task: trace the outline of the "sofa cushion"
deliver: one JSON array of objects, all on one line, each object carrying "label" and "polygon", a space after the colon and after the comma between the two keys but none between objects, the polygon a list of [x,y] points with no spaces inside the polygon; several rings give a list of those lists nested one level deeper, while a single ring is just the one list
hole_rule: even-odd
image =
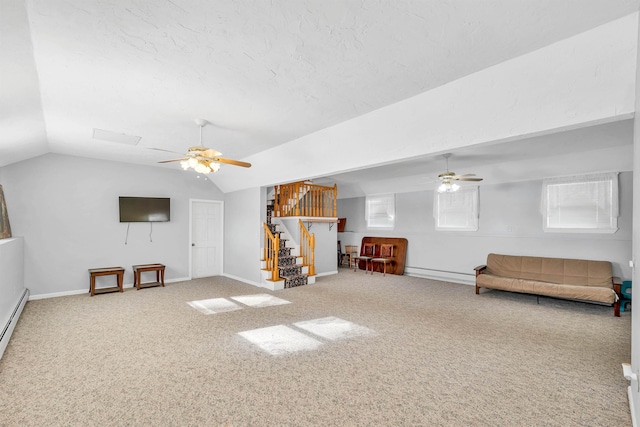
[{"label": "sofa cushion", "polygon": [[611,286],[607,287],[587,286],[579,286],[524,279],[497,276],[488,273],[477,275],[476,282],[477,286],[487,288],[555,297],[587,301],[592,301],[613,304],[616,300],[616,295]]},{"label": "sofa cushion", "polygon": [[601,261],[553,258],[489,254],[487,258],[487,273],[492,275],[510,278],[569,285],[612,288],[612,269],[610,261]]}]

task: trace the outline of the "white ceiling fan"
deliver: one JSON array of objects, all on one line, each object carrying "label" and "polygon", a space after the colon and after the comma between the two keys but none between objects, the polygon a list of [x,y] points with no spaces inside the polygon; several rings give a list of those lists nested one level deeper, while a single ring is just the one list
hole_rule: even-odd
[{"label": "white ceiling fan", "polygon": [[442,155],[445,159],[446,163],[446,170],[438,175],[438,179],[441,183],[437,190],[439,192],[453,192],[458,190],[461,187],[453,181],[472,181],[476,182],[484,180],[481,178],[475,177],[475,174],[470,174],[458,175],[454,173],[456,172],[449,171],[448,160],[452,153],[446,153]]},{"label": "white ceiling fan", "polygon": [[183,158],[167,160],[158,162],[159,163],[180,162],[182,168],[186,170],[191,168],[200,173],[207,174],[211,172],[217,172],[220,168],[220,163],[248,168],[251,167],[251,163],[220,157],[222,153],[210,148],[202,146],[202,128],[210,123],[204,119],[194,119],[195,123],[200,127],[200,145],[190,146],[187,152]]}]

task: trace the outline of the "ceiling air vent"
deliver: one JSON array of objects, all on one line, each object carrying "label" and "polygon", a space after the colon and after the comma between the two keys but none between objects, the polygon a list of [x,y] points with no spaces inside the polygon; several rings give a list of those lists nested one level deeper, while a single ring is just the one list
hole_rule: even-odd
[{"label": "ceiling air vent", "polygon": [[137,145],[141,139],[141,136],[136,136],[104,130],[93,128],[93,138],[106,141],[123,144],[132,145]]}]

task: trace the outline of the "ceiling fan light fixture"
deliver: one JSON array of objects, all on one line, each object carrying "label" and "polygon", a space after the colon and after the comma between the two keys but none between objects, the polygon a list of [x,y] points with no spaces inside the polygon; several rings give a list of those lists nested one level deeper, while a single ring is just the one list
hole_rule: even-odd
[{"label": "ceiling fan light fixture", "polygon": [[450,192],[454,192],[458,190],[459,190],[460,186],[459,185],[455,183],[451,183],[450,181],[446,181],[441,184],[440,185],[437,190],[439,193]]},{"label": "ceiling fan light fixture", "polygon": [[199,162],[194,168],[195,171],[199,173],[206,174],[210,173],[212,171],[211,170],[208,165],[205,164],[201,162]]},{"label": "ceiling fan light fixture", "polygon": [[180,162],[181,168],[185,170],[192,169],[201,174],[206,174],[219,171],[222,163],[248,168],[252,166],[250,163],[221,157],[222,153],[212,149],[203,146],[202,141],[202,130],[209,122],[203,119],[194,119],[195,123],[200,127],[200,146],[190,146],[184,158],[161,161],[158,163]]}]

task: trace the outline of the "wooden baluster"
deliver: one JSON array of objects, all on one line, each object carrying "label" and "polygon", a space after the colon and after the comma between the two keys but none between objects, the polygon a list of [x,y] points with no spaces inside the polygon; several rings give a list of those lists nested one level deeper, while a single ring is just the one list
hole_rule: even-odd
[{"label": "wooden baluster", "polygon": [[[263,258],[267,264],[268,262],[268,237],[265,231],[264,235],[264,239]],[[268,264],[267,267],[268,269]]]},{"label": "wooden baluster", "polygon": [[316,191],[314,187],[310,186],[309,189],[310,196],[309,200],[310,202],[309,204],[310,216],[316,216],[315,208],[316,202]]},{"label": "wooden baluster", "polygon": [[310,242],[310,246],[309,250],[311,254],[311,257],[309,269],[309,275],[314,276],[315,274],[315,255],[314,257],[315,249],[315,234],[313,233],[312,232]]},{"label": "wooden baluster", "polygon": [[337,217],[337,183],[332,187],[327,187],[310,184],[303,182],[290,183],[274,186],[274,215],[282,217],[297,216],[332,217]]},{"label": "wooden baluster", "polygon": [[280,280],[279,279],[278,258],[280,244],[279,243],[279,233],[276,233],[275,237],[274,246],[275,246],[274,251],[274,263],[273,272],[272,276],[274,281]]},{"label": "wooden baluster", "polygon": [[333,217],[337,217],[337,184],[334,184],[333,193],[333,210],[330,216]]}]

